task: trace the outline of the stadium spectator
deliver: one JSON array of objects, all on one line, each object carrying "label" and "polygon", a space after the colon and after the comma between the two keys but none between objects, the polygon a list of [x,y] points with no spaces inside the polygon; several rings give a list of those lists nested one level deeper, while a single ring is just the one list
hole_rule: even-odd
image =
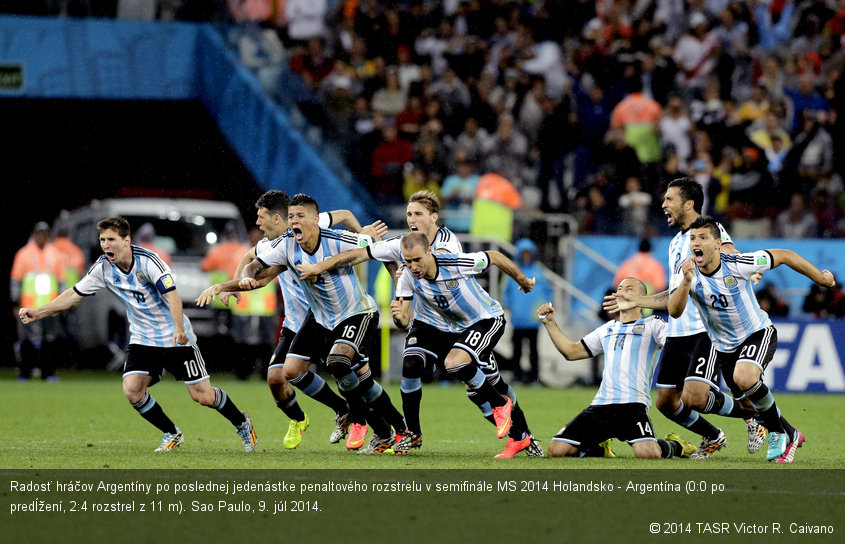
[{"label": "stadium spectator", "polygon": [[444,224],[451,229],[458,232],[469,232],[471,219],[472,204],[480,176],[475,172],[473,163],[467,154],[458,152],[456,160],[457,171],[446,178],[443,183],[441,194],[441,199],[444,211],[449,210],[444,216]]},{"label": "stadium spectator", "polygon": [[619,197],[618,206],[622,212],[623,222],[625,230],[622,232],[631,233],[637,236],[644,236],[648,224],[648,219],[649,209],[652,203],[652,196],[648,193],[642,191],[642,184],[640,179],[634,175],[625,179],[625,193]]},{"label": "stadium spectator", "polygon": [[138,229],[135,235],[135,240],[139,246],[154,252],[170,267],[172,264],[172,258],[170,254],[156,244],[157,238],[157,233],[155,228],[151,223],[147,222],[142,224]]},{"label": "stadium spectator", "polygon": [[620,128],[624,130],[625,138],[635,150],[640,161],[645,164],[657,162],[661,155],[661,150],[658,135],[660,117],[662,110],[660,104],[644,95],[641,80],[635,78],[628,81],[629,94],[614,108],[611,114],[610,125],[613,129]]},{"label": "stadium spectator", "polygon": [[776,287],[771,282],[766,282],[755,294],[762,310],[766,312],[769,316],[782,317],[789,315],[790,308],[787,302],[779,295]]},{"label": "stadium spectator", "polygon": [[817,227],[818,223],[815,215],[806,208],[804,196],[798,192],[792,195],[789,208],[779,214],[775,222],[774,235],[778,237],[796,239],[817,237],[818,232]]},{"label": "stadium spectator", "polygon": [[840,318],[845,317],[845,294],[839,284],[835,285],[831,288],[821,286],[813,284],[805,298],[802,305],[802,311],[810,313],[817,318]]},{"label": "stadium spectator", "polygon": [[679,39],[673,53],[673,58],[679,70],[676,80],[679,87],[687,89],[692,93],[703,88],[707,80],[716,68],[720,45],[718,37],[715,33],[708,32],[708,24],[707,17],[697,10],[689,15],[689,32]]}]

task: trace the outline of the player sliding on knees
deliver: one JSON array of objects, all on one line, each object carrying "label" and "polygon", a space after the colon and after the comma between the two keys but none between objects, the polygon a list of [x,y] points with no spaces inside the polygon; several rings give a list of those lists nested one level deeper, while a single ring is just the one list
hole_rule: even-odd
[{"label": "player sliding on knees", "polygon": [[97,224],[100,246],[104,253],[76,285],[48,304],[39,308],[21,308],[19,314],[21,321],[26,324],[71,308],[87,296],[92,296],[103,289],[115,295],[127,310],[130,329],[130,342],[123,377],[124,395],[141,416],[165,434],[156,452],[170,451],[183,443],[183,434],[149,393],[148,388],[158,382],[165,369],[184,382],[192,399],[205,406],[214,408],[234,425],[246,452],[255,451],[256,437],[248,414],[239,410],[223,390],[212,386],[189,319],[183,315],[182,303],[169,267],[153,252],[131,244],[129,222],[121,217],[110,217]]},{"label": "player sliding on knees", "polygon": [[[613,437],[629,442],[637,458],[658,458],[689,457],[697,448],[671,432],[663,439],[657,439],[648,412],[651,405],[650,391],[657,358],[666,338],[667,324],[657,316],[643,317],[641,309],[636,308],[620,311],[619,321],[611,320],[588,334],[578,342],[571,341],[556,324],[553,304],[547,303],[538,309],[538,315],[558,351],[568,360],[586,359],[604,353],[605,363],[600,387],[590,406],[566,424],[552,440],[548,450],[551,457],[616,457],[610,444]],[[640,280],[630,277],[621,281],[616,291],[646,294],[646,287]]]},{"label": "player sliding on knees", "polygon": [[690,246],[693,256],[682,263],[675,271],[670,283],[669,313],[676,317],[683,313],[689,300],[698,308],[716,352],[715,361],[725,376],[732,376],[734,397],[746,396],[758,412],[769,432],[767,460],[791,464],[797,449],[805,440],[803,433],[783,418],[772,394],[762,380],[763,373],[773,357],[777,346],[777,332],[766,312],[761,309],[749,281],[752,275],[785,264],[822,286],[831,287],[836,283],[833,274],[827,270],[821,271],[794,251],[775,249],[730,255],[721,252],[722,242],[716,222],[710,217],[700,217],[690,225]]},{"label": "player sliding on knees", "polygon": [[496,426],[497,437],[510,436],[506,446],[496,458],[511,458],[524,449],[529,456],[543,457],[542,448],[530,432],[524,414],[517,404],[514,390],[500,378],[493,351],[504,330],[505,320],[502,308],[477,282],[473,276],[484,272],[492,263],[517,281],[523,291],[530,292],[535,284],[534,278],[527,278],[515,263],[497,251],[451,254],[433,254],[428,237],[423,232],[413,232],[403,236],[400,243],[405,266],[397,285],[396,300],[391,303],[391,314],[396,325],[406,329],[412,318],[412,301],[416,300],[413,326],[405,346],[412,346],[418,342],[436,349],[435,357],[443,361],[448,374],[465,384],[469,398],[480,408],[485,417]]}]

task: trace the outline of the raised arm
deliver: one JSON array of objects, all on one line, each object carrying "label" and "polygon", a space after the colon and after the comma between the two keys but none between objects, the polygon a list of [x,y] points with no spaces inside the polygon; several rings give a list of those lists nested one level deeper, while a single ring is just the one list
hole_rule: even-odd
[{"label": "raised arm", "polygon": [[308,280],[322,273],[339,268],[351,266],[370,260],[370,258],[366,248],[359,248],[342,252],[326,260],[314,265],[298,265],[297,269],[300,273],[300,280]]},{"label": "raised arm", "polygon": [[685,310],[690,291],[691,283],[695,272],[694,271],[695,266],[691,258],[684,261],[681,268],[683,274],[683,278],[677,288],[671,291],[668,303],[668,310],[670,315],[674,318],[679,318]]},{"label": "raised arm", "polygon": [[495,265],[515,280],[519,285],[521,290],[527,293],[532,290],[536,281],[535,278],[528,278],[516,264],[510,259],[500,252],[492,250],[486,252],[489,257],[491,264]]},{"label": "raised arm", "polygon": [[767,251],[772,255],[773,261],[772,266],[773,268],[783,264],[804,275],[819,285],[826,287],[831,287],[835,285],[835,279],[833,274],[827,269],[821,270],[795,252],[790,250],[776,249],[771,249]]},{"label": "raised arm", "polygon": [[170,312],[174,322],[175,332],[174,330],[173,341],[175,345],[186,345],[188,342],[188,337],[184,330],[183,308],[181,300],[176,290],[174,289],[163,294],[168,303]]},{"label": "raised arm", "polygon": [[371,224],[362,227],[354,214],[350,211],[345,209],[329,211],[332,218],[332,225],[342,224],[348,230],[354,233],[360,233],[365,234],[379,241],[387,232],[387,225],[380,220],[375,221]]},{"label": "raised arm", "polygon": [[544,303],[538,310],[538,316],[541,322],[545,327],[553,343],[559,352],[568,360],[577,360],[590,357],[590,354],[581,342],[574,342],[568,338],[558,326],[554,318],[555,312],[551,303]]},{"label": "raised arm", "polygon": [[52,315],[69,309],[75,305],[85,297],[80,295],[72,288],[66,290],[55,299],[49,303],[38,308],[20,308],[18,313],[19,317],[24,324],[27,324]]}]

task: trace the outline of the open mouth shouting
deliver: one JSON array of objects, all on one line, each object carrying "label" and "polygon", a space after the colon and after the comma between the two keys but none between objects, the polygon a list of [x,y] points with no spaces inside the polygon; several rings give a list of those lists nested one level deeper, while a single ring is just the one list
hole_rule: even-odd
[{"label": "open mouth shouting", "polygon": [[104,252],[110,262],[113,262],[115,258],[115,253],[111,251],[107,251],[105,252]]},{"label": "open mouth shouting", "polygon": [[303,237],[302,229],[298,227],[294,227],[291,229],[294,235],[296,241],[302,241]]},{"label": "open mouth shouting", "polygon": [[693,249],[692,251],[695,263],[700,265],[703,261],[704,255],[702,250],[700,249]]},{"label": "open mouth shouting", "polygon": [[419,231],[419,228],[415,225],[409,225],[409,229],[414,232]]}]

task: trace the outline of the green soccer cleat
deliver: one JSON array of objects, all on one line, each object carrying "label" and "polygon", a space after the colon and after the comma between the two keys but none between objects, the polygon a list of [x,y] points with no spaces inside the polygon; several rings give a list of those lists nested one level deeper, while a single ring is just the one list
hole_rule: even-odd
[{"label": "green soccer cleat", "polygon": [[167,452],[171,451],[183,443],[183,433],[176,427],[176,433],[165,433],[162,439],[160,446],[153,451],[157,452]]},{"label": "green soccer cleat", "polygon": [[690,442],[684,440],[678,435],[674,433],[668,433],[665,437],[665,441],[670,441],[677,442],[681,446],[682,452],[680,457],[684,458],[688,458],[697,451],[696,446]]},{"label": "green soccer cleat", "polygon": [[290,420],[289,428],[284,438],[284,445],[286,449],[294,449],[301,443],[303,434],[310,424],[310,419],[306,413],[303,421],[298,421]]},{"label": "green soccer cleat", "polygon": [[614,458],[618,456],[615,453],[612,448],[612,439],[608,439],[598,444],[603,450],[603,457],[610,458]]},{"label": "green soccer cleat", "polygon": [[249,414],[246,412],[241,412],[245,418],[244,422],[236,427],[238,435],[242,441],[245,452],[254,452],[257,441],[257,438]]}]

